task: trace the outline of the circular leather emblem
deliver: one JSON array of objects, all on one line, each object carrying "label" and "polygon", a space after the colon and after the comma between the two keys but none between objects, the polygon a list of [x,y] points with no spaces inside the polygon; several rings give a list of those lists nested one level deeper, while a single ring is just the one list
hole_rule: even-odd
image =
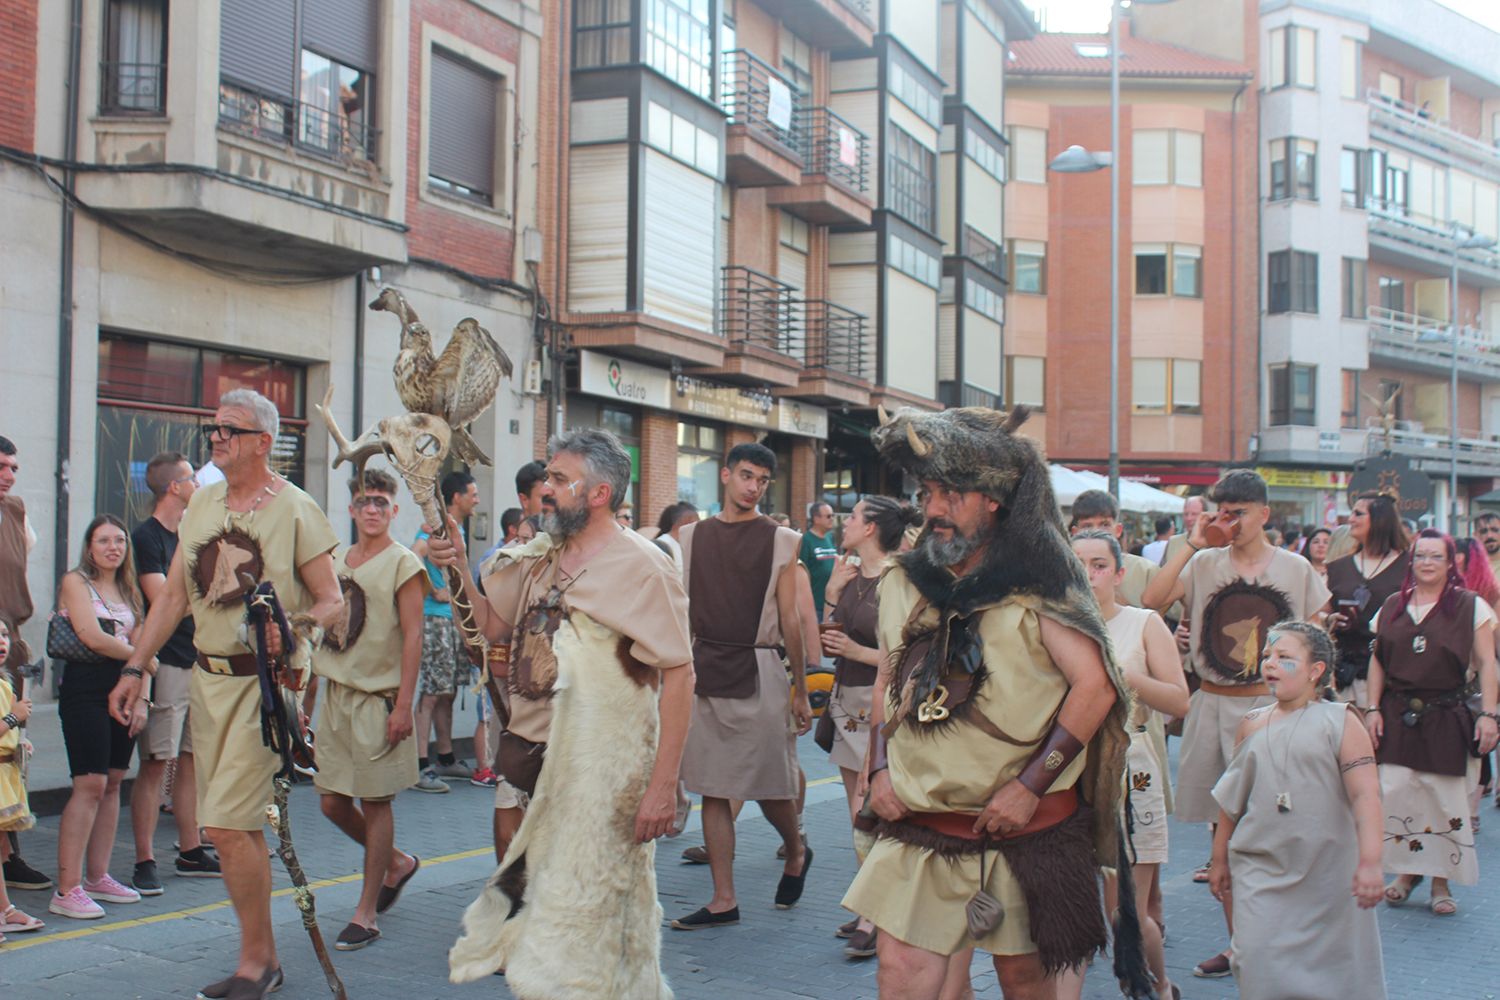
[{"label": "circular leather emblem", "polygon": [[1228,684],[1250,684],[1259,681],[1262,651],[1268,631],[1277,623],[1292,617],[1289,601],[1282,592],[1270,586],[1237,580],[1215,593],[1204,610],[1200,647],[1202,665],[1213,675],[1208,679]]},{"label": "circular leather emblem", "polygon": [[361,633],[366,619],[367,600],[362,587],[349,576],[340,576],[339,581],[344,600],[344,610],[339,620],[325,630],[323,646],[336,652],[341,652],[353,646]]},{"label": "circular leather emblem", "polygon": [[215,606],[227,607],[240,603],[261,579],[264,569],[260,547],[254,538],[239,529],[231,529],[221,532],[198,549],[191,576],[206,602]]}]

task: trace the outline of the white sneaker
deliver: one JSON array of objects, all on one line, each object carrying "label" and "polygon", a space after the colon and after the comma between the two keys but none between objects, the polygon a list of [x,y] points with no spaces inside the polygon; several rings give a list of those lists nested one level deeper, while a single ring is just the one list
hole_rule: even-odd
[{"label": "white sneaker", "polygon": [[140,902],[141,894],[134,889],[120,883],[107,873],[98,880],[83,879],[82,888],[90,899],[114,903],[131,903]]},{"label": "white sneaker", "polygon": [[449,785],[438,778],[436,772],[431,766],[420,772],[418,782],[413,786],[417,791],[436,794],[442,794],[450,791]]}]

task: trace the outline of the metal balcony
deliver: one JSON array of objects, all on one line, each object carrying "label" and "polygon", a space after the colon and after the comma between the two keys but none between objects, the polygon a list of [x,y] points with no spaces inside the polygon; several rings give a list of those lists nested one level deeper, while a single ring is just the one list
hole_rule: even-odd
[{"label": "metal balcony", "polygon": [[[1371,259],[1413,268],[1437,276],[1448,276],[1454,237],[1451,229],[1436,221],[1412,215],[1405,206],[1371,199],[1366,203]],[[1500,288],[1500,256],[1493,250],[1466,249],[1458,251],[1458,266],[1461,282]]]},{"label": "metal balcony", "polygon": [[721,268],[721,331],[731,348],[745,348],[765,350],[788,356],[798,355],[802,344],[802,312],[796,289],[766,274],[744,266],[732,265]]},{"label": "metal balcony", "polygon": [[757,0],[757,6],[815,48],[847,52],[870,49],[875,22],[872,0]]},{"label": "metal balcony", "polygon": [[1435,119],[1421,108],[1410,103],[1389,97],[1373,88],[1366,92],[1372,139],[1383,139],[1425,156],[1442,159],[1451,157],[1461,168],[1475,170],[1500,181],[1500,148],[1455,130],[1445,121]]},{"label": "metal balcony", "polygon": [[799,183],[804,167],[797,109],[801,96],[797,88],[760,58],[745,50],[732,50],[724,54],[722,104],[729,118],[726,151],[726,171],[731,182],[743,186],[767,186]]},{"label": "metal balcony", "polygon": [[869,154],[867,136],[826,106],[799,108],[797,126],[806,173],[825,176],[854,193],[866,193]]},{"label": "metal balcony", "polygon": [[[1415,467],[1430,474],[1446,474],[1455,464],[1460,475],[1500,476],[1500,438],[1461,428],[1455,453],[1448,433],[1431,433],[1415,422],[1401,421],[1391,435],[1391,451],[1411,458]],[[1381,447],[1384,439],[1377,429],[1370,434],[1371,448]]]},{"label": "metal balcony", "polygon": [[[1450,370],[1453,347],[1448,324],[1416,315],[1372,306],[1369,310],[1368,351],[1372,361],[1381,361],[1403,369],[1435,375],[1447,375]],[[1460,326],[1457,341],[1459,374],[1462,379],[1491,383],[1500,382],[1500,344],[1486,330]]]},{"label": "metal balcony", "polygon": [[809,300],[804,305],[805,309],[807,342],[805,364],[808,369],[824,369],[862,380],[868,379],[865,349],[865,316],[826,300]]},{"label": "metal balcony", "polygon": [[162,115],[165,110],[165,84],[167,67],[165,63],[145,63],[104,61],[99,64],[101,89],[99,110],[102,115]]},{"label": "metal balcony", "polygon": [[221,81],[219,92],[219,123],[220,127],[259,139],[294,145],[297,149],[343,163],[375,160],[379,131],[364,120],[304,102],[291,102],[237,85]]}]

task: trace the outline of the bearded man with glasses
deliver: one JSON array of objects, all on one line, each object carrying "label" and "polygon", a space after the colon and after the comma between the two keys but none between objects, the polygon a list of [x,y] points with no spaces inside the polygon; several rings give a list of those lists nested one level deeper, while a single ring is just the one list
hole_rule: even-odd
[{"label": "bearded man with glasses", "polygon": [[[110,713],[124,724],[142,694],[143,666],[168,642],[186,613],[192,613],[197,654],[191,685],[189,722],[195,758],[199,823],[207,828],[220,858],[224,881],[241,930],[239,958],[233,975],[198,992],[205,1000],[259,1000],[283,983],[270,920],[270,868],[263,828],[281,758],[262,743],[256,655],[244,636],[244,596],[262,580],[272,583],[288,615],[307,614],[323,629],[337,622],[344,606],[332,556],[338,537],[314,499],[271,469],[270,454],[280,426],[275,404],[251,389],[236,389],[222,395],[213,423],[203,428],[224,480],[196,491],[178,528],[179,544],[119,682],[110,695]],[[278,630],[268,631],[266,654],[274,657],[283,653]]]}]

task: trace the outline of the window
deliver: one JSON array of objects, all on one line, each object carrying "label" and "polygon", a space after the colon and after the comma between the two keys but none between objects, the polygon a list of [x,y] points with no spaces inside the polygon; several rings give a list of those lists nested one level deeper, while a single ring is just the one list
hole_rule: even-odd
[{"label": "window", "polygon": [[1132,133],[1132,182],[1137,185],[1176,185],[1194,187],[1202,187],[1202,134],[1178,130],[1156,129],[1140,129]]},{"label": "window", "polygon": [[1408,161],[1404,157],[1392,155],[1383,149],[1372,148],[1368,153],[1370,196],[1372,206],[1389,213],[1403,216],[1407,214],[1409,202],[1409,176]]},{"label": "window", "polygon": [[631,62],[630,42],[631,28],[631,0],[575,0],[574,64],[576,68],[584,68],[625,64]]},{"label": "window", "polygon": [[458,56],[434,47],[431,52],[428,136],[428,180],[430,188],[487,204],[493,204],[496,191],[496,104],[501,81],[498,76]]},{"label": "window", "polygon": [[1137,413],[1150,414],[1182,413],[1187,414],[1201,413],[1201,362],[1195,360],[1175,359],[1133,359],[1132,364],[1132,410]]},{"label": "window", "polygon": [[923,230],[932,231],[935,225],[934,208],[936,197],[935,183],[936,177],[935,154],[903,129],[891,122],[887,172],[888,176],[889,208]]},{"label": "window", "polygon": [[1341,418],[1340,427],[1347,429],[1357,429],[1359,425],[1359,370],[1342,369],[1341,374]]},{"label": "window", "polygon": [[1342,317],[1365,320],[1367,313],[1367,263],[1364,259],[1342,258]]},{"label": "window", "polygon": [[938,257],[923,250],[914,244],[892,233],[888,239],[888,264],[897,270],[935,289],[940,286],[940,263]]},{"label": "window", "polygon": [[1007,163],[1006,176],[1013,180],[1034,183],[1046,183],[1046,164],[1047,130],[1020,126],[1009,126],[1007,130]]},{"label": "window", "polygon": [[1287,199],[1316,200],[1316,141],[1293,138],[1271,140],[1270,181],[1269,199],[1273,201]]},{"label": "window", "polygon": [[805,221],[783,211],[778,213],[780,218],[779,242],[783,245],[803,253],[809,252],[810,242],[810,225]]},{"label": "window", "polygon": [[809,95],[813,92],[812,61],[812,50],[810,44],[792,33],[783,22],[780,28],[780,57],[782,70],[801,95]]},{"label": "window", "polygon": [[1135,265],[1135,294],[1139,296],[1158,295],[1173,295],[1189,297],[1201,297],[1201,247],[1173,244],[1139,244],[1134,247]]},{"label": "window", "polygon": [[1267,313],[1299,312],[1314,313],[1318,312],[1317,293],[1317,274],[1318,254],[1289,250],[1269,253],[1267,270],[1268,278]]},{"label": "window", "polygon": [[1393,101],[1401,101],[1403,94],[1403,81],[1400,76],[1386,71],[1380,71],[1378,75],[1378,90],[1381,95]]},{"label": "window", "polygon": [[975,281],[970,280],[965,282],[964,302],[967,307],[996,322],[1002,322],[1003,311],[1001,295],[988,287]]},{"label": "window", "polygon": [[[712,100],[712,45],[709,0],[641,0],[647,12],[643,38],[645,62],[669,79],[705,100]],[[624,0],[627,21],[629,0]]]},{"label": "window", "polygon": [[967,128],[965,140],[966,151],[972,160],[998,181],[1005,182],[1005,160],[1000,150],[972,128]]},{"label": "window", "polygon": [[686,117],[676,114],[661,104],[651,100],[648,104],[648,113],[646,143],[666,154],[717,179],[719,166],[719,139],[712,133],[699,127]]},{"label": "window", "polygon": [[964,227],[964,242],[963,255],[985,270],[998,276],[1004,276],[1004,256],[999,245],[966,223]]},{"label": "window", "polygon": [[1273,425],[1315,426],[1315,386],[1316,366],[1289,363],[1270,366],[1270,404],[1269,423]]},{"label": "window", "polygon": [[1355,38],[1341,37],[1340,96],[1346,99],[1358,99],[1362,97],[1359,84],[1360,78],[1361,45]]},{"label": "window", "polygon": [[1012,239],[1008,241],[1011,274],[1009,278],[1012,291],[1039,294],[1046,294],[1046,242]]},{"label": "window", "polygon": [[1313,29],[1289,25],[1271,30],[1269,46],[1270,66],[1270,87],[1274,89],[1289,86],[1316,88],[1316,33]]},{"label": "window", "polygon": [[910,73],[898,61],[890,61],[889,66],[888,86],[890,93],[920,117],[935,127],[941,127],[941,100],[939,96],[926,88],[921,81]]},{"label": "window", "polygon": [[105,39],[105,60],[101,68],[100,110],[102,114],[162,114],[165,107],[165,71],[166,0],[109,0],[106,10]]},{"label": "window", "polygon": [[373,160],[373,134],[369,127],[369,100],[372,90],[370,74],[305,49],[301,52],[300,111],[297,117],[297,142],[304,147],[340,158],[359,157]]},{"label": "window", "polygon": [[1006,368],[1005,401],[1008,406],[1025,405],[1037,410],[1045,408],[1045,375],[1046,359],[1042,357],[1011,356],[1006,358]]},{"label": "window", "polygon": [[1392,312],[1401,313],[1406,312],[1405,305],[1404,280],[1382,275],[1377,278],[1379,303],[1380,307]]},{"label": "window", "polygon": [[692,502],[704,517],[720,512],[719,472],[724,456],[724,444],[722,430],[716,425],[684,419],[678,423],[677,458],[677,500]]},{"label": "window", "polygon": [[1344,207],[1363,208],[1365,203],[1365,156],[1363,150],[1346,147],[1341,150],[1340,161],[1340,174],[1341,202]]}]

